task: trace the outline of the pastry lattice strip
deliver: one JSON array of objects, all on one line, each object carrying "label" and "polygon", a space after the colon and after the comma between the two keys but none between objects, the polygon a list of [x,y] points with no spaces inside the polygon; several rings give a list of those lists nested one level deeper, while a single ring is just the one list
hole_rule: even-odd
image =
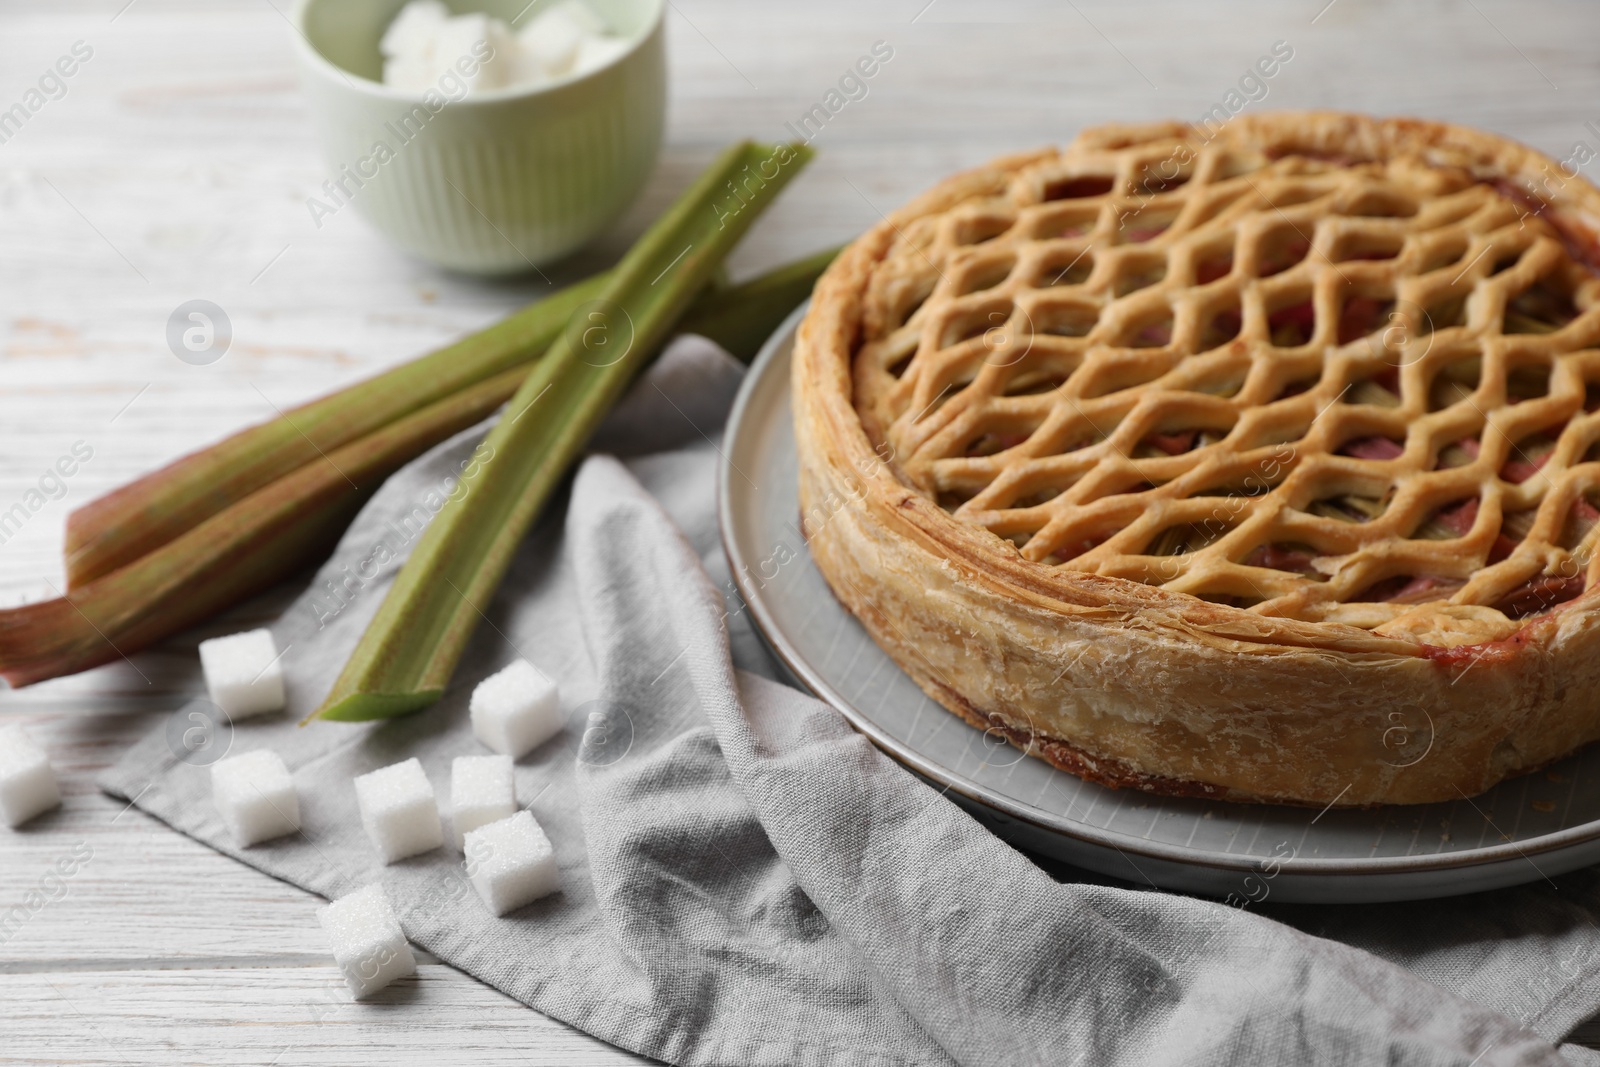
[{"label": "pastry lattice strip", "polygon": [[887,442],[900,474],[963,520],[986,527],[1040,563],[1144,582],[1270,615],[1373,627],[1426,613],[1532,615],[1578,595],[1600,568],[1600,351],[1583,347],[1600,337],[1600,282],[1570,255],[1557,230],[1511,195],[1460,172],[1405,159],[1375,164],[1264,155],[1162,138],[1113,151],[1085,148],[1041,156],[950,210],[918,219],[901,232],[867,291],[864,336],[855,364],[857,410],[875,443]]}]

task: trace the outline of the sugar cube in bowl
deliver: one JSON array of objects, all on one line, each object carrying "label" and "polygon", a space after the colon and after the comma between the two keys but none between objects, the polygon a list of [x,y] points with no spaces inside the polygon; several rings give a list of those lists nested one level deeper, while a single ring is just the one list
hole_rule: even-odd
[{"label": "sugar cube in bowl", "polygon": [[351,991],[357,999],[368,996],[398,979],[416,973],[415,960],[405,936],[381,886],[373,884],[342,897],[320,910],[318,919],[331,941],[333,954]]},{"label": "sugar cube in bowl", "polygon": [[564,724],[557,685],[528,661],[520,659],[476,685],[470,700],[470,716],[474,733],[480,741],[492,750],[517,759],[561,731]]},{"label": "sugar cube in bowl", "polygon": [[57,782],[46,752],[30,738],[20,725],[0,726],[0,816],[10,827],[16,827],[36,816],[59,805],[61,800]]},{"label": "sugar cube in bowl", "polygon": [[503,915],[559,889],[559,870],[550,841],[529,812],[520,811],[513,815],[468,832],[465,836],[466,862],[470,880],[481,897],[495,915]]},{"label": "sugar cube in bowl", "polygon": [[370,839],[387,864],[439,847],[443,842],[442,827],[434,791],[418,759],[414,758],[356,777],[354,783],[362,822]]},{"label": "sugar cube in bowl", "polygon": [[285,706],[285,690],[279,655],[270,631],[259,629],[200,642],[198,648],[208,692],[212,701],[233,720],[280,710]]},{"label": "sugar cube in bowl", "polygon": [[464,834],[488,823],[508,817],[516,811],[514,791],[513,762],[509,755],[458,756],[452,761],[451,784],[451,818],[455,846],[459,851],[464,845]]},{"label": "sugar cube in bowl", "polygon": [[210,770],[214,803],[223,822],[238,845],[245,847],[295,832],[300,828],[299,802],[294,781],[281,757],[271,750],[262,749],[223,759],[213,765]]}]

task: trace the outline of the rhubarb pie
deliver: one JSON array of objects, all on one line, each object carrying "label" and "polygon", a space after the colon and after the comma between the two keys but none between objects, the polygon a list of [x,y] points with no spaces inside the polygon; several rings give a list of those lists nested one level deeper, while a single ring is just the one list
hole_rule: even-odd
[{"label": "rhubarb pie", "polygon": [[932,698],[971,723],[1087,780],[1162,794],[1317,805],[1433,802],[1471,796],[1600,738],[1600,603],[1594,594],[1600,506],[1600,191],[1537,152],[1491,134],[1437,123],[1328,113],[1240,116],[1218,130],[1171,124],[1090,129],[1066,148],[1010,157],[946,180],[854,241],[821,280],[799,334],[793,367],[802,518],[812,555],[840,600]]}]

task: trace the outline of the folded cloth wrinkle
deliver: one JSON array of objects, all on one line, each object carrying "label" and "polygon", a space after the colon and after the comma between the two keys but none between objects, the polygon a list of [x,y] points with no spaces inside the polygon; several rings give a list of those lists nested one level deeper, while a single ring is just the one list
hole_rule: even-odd
[{"label": "folded cloth wrinkle", "polygon": [[[720,429],[741,369],[707,341],[678,340],[607,421],[574,481],[569,499],[530,532],[445,698],[415,717],[377,724],[293,723],[321,699],[415,540],[397,524],[469,455],[484,428],[464,432],[396,474],[372,500],[307,590],[273,627],[288,677],[289,712],[233,727],[232,751],[271,746],[286,758],[301,794],[305,833],[246,850],[234,847],[210,805],[206,767],[175,758],[163,724],[104,775],[103,787],[221,852],[325,897],[383,883],[411,941],[534,1008],[642,1056],[688,1065],[1216,1065],[1285,1064],[1524,1065],[1600,1063],[1600,1057],[1557,1040],[1600,1005],[1600,938],[1591,919],[1600,888],[1592,873],[1464,901],[1368,908],[1234,908],[1181,895],[1053,877],[879,751],[822,702],[782,684],[735,594],[717,542],[714,489]],[[550,835],[561,869],[561,891],[499,919],[482,906],[447,849],[384,867],[361,834],[351,777],[413,755],[441,789],[454,756],[478,752],[466,711],[472,686],[520,655],[560,681],[568,728],[516,764],[517,797]],[[347,575],[382,544],[384,562],[352,585]]]}]

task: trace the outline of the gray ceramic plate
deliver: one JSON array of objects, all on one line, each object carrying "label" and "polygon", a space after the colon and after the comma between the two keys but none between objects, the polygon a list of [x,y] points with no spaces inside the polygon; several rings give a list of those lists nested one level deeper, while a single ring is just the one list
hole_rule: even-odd
[{"label": "gray ceramic plate", "polygon": [[[1514,779],[1479,797],[1430,806],[1326,811],[1161,798],[1088,784],[970,726],[932,701],[887,657],[835,598],[809,557],[798,529],[797,475],[789,387],[791,345],[803,307],[768,341],[738,395],[728,427],[719,489],[722,536],[739,589],[758,629],[796,681],[832,705],[888,754],[941,787],[1017,845],[1086,869],[1144,884],[1252,901],[1372,902],[1457,895],[1538,880],[1600,861],[1600,749],[1594,746],[1546,771]],[[1425,752],[1427,738],[1412,738],[1413,751]]]}]

